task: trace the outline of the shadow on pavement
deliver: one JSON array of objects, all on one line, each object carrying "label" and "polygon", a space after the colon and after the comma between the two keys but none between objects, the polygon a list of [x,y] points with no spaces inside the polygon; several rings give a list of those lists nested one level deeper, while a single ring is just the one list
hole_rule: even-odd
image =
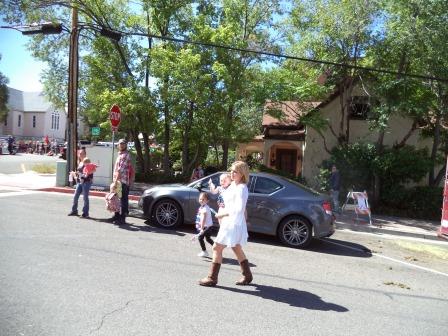
[{"label": "shadow on pavement", "polygon": [[[371,252],[369,249],[362,245],[355,243],[328,238],[323,238],[321,239],[314,239],[311,243],[305,250],[319,253],[362,258],[367,258],[372,256]],[[175,229],[165,229],[154,226],[152,226],[149,220],[144,221],[144,224],[139,225],[132,223],[134,217],[128,217],[126,225],[116,225],[118,228],[130,231],[138,231],[172,235],[182,237],[191,234],[193,235],[197,233],[193,225],[182,225],[174,230]],[[286,248],[283,244],[279,242],[277,238],[273,236],[257,233],[249,232],[249,242],[254,243],[281,247]],[[232,265],[239,265],[236,259],[224,258],[222,263]],[[105,218],[90,218],[93,220],[110,224]],[[216,235],[219,228],[215,227],[212,233],[212,240]],[[210,261],[208,257],[203,259]],[[292,252],[296,250],[291,247]],[[251,265],[252,268],[256,265]]]},{"label": "shadow on pavement", "polygon": [[[343,256],[355,257],[362,258],[367,258],[372,256],[371,252],[369,249],[362,245],[355,243],[328,238],[324,238],[320,239],[313,239],[311,243],[308,247],[303,250],[321,253]],[[272,236],[249,232],[249,242],[281,247],[288,248],[277,240],[277,238]],[[296,249],[292,248],[290,249],[293,251]]]},{"label": "shadow on pavement", "polygon": [[166,234],[178,236],[185,236],[185,233],[174,230],[165,229],[151,226],[145,222],[145,225],[138,225],[131,222],[133,217],[126,218],[126,224],[120,224],[110,223],[108,218],[94,218],[90,217],[91,220],[98,222],[110,224],[115,226],[121,229],[129,231],[136,231],[156,233],[162,234]]},{"label": "shadow on pavement", "polygon": [[327,311],[346,312],[349,310],[342,306],[332,303],[326,302],[317,295],[309,292],[297,290],[293,288],[285,289],[277,287],[253,284],[248,286],[252,287],[256,290],[246,290],[233,287],[217,286],[217,288],[223,289],[234,292],[244,294],[256,296],[265,299],[287,304],[294,307],[303,308],[313,310]]},{"label": "shadow on pavement", "polygon": [[360,244],[351,242],[328,238],[320,238],[322,239],[314,240],[312,244],[306,249],[317,253],[322,253],[343,256],[363,258],[369,258],[373,256],[370,249]]}]

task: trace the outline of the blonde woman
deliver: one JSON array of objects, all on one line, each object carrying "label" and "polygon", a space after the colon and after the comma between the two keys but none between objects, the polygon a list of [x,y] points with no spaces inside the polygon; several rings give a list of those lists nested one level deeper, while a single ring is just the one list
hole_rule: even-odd
[{"label": "blonde woman", "polygon": [[249,169],[247,163],[240,161],[235,161],[231,167],[230,173],[232,181],[231,186],[223,193],[225,208],[218,213],[217,217],[220,218],[220,228],[213,247],[213,260],[209,275],[198,282],[202,286],[216,286],[219,272],[222,261],[222,255],[225,247],[231,247],[237,258],[240,265],[243,276],[240,280],[235,283],[238,285],[247,285],[252,281],[253,277],[249,267],[249,263],[242,248],[247,242],[248,236],[245,215],[245,211],[248,195],[247,183],[249,182]]}]

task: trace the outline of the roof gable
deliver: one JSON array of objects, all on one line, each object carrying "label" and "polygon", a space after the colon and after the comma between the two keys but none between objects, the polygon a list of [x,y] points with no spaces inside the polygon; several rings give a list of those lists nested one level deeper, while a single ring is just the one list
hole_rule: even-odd
[{"label": "roof gable", "polygon": [[25,92],[8,87],[9,94],[8,105],[12,110],[16,110],[24,112],[44,112],[50,109],[52,105],[46,98],[42,92]]},{"label": "roof gable", "polygon": [[[320,104],[320,102],[305,102],[289,101],[275,102],[267,101],[265,105],[265,110],[263,116],[262,125],[263,127],[284,126],[284,127],[299,126],[300,123],[298,119],[302,116],[307,114],[310,110],[314,108]],[[269,114],[267,110],[276,110],[281,111],[282,115],[278,118]]]}]

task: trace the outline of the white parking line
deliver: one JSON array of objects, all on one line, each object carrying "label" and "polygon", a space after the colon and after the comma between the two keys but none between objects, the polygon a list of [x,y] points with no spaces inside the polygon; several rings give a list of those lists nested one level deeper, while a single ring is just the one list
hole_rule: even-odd
[{"label": "white parking line", "polygon": [[[436,274],[448,277],[448,274],[439,271],[424,267],[416,265],[396,259],[379,254],[373,252],[369,252],[374,256],[379,257],[388,260],[396,262],[410,267],[415,268],[426,271]],[[357,251],[357,252],[361,252],[365,253],[367,252],[361,249],[357,248],[338,243],[328,240],[323,240],[323,241],[342,247]]]}]

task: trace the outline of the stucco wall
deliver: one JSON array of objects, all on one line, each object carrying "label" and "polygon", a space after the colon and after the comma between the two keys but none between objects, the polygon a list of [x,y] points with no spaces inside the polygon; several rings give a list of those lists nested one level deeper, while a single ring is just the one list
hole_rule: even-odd
[{"label": "stucco wall", "polygon": [[[26,136],[35,137],[41,137],[42,135],[42,131],[44,130],[45,122],[45,112],[28,112],[30,113],[25,113],[25,125],[23,134]],[[36,126],[34,129],[33,126],[33,116],[36,116]]]},{"label": "stucco wall", "polygon": [[[319,167],[324,159],[328,159],[330,156],[325,149],[322,137],[313,129],[307,127],[306,143],[303,158],[303,175],[309,183],[314,183],[315,177],[319,171]],[[412,124],[412,120],[394,115],[390,120],[384,139],[384,145],[391,146],[395,143],[400,142],[410,129]],[[349,142],[352,143],[359,141],[370,143],[376,143],[378,136],[378,131],[369,131],[367,120],[350,120],[350,133]],[[332,126],[337,135],[340,123],[340,103],[338,97],[320,110],[322,117],[328,120]],[[420,139],[420,131],[416,130],[405,144],[414,145],[418,148],[431,147],[431,139]],[[323,134],[324,135],[327,147],[330,150],[337,145],[337,140],[328,128]]]}]

